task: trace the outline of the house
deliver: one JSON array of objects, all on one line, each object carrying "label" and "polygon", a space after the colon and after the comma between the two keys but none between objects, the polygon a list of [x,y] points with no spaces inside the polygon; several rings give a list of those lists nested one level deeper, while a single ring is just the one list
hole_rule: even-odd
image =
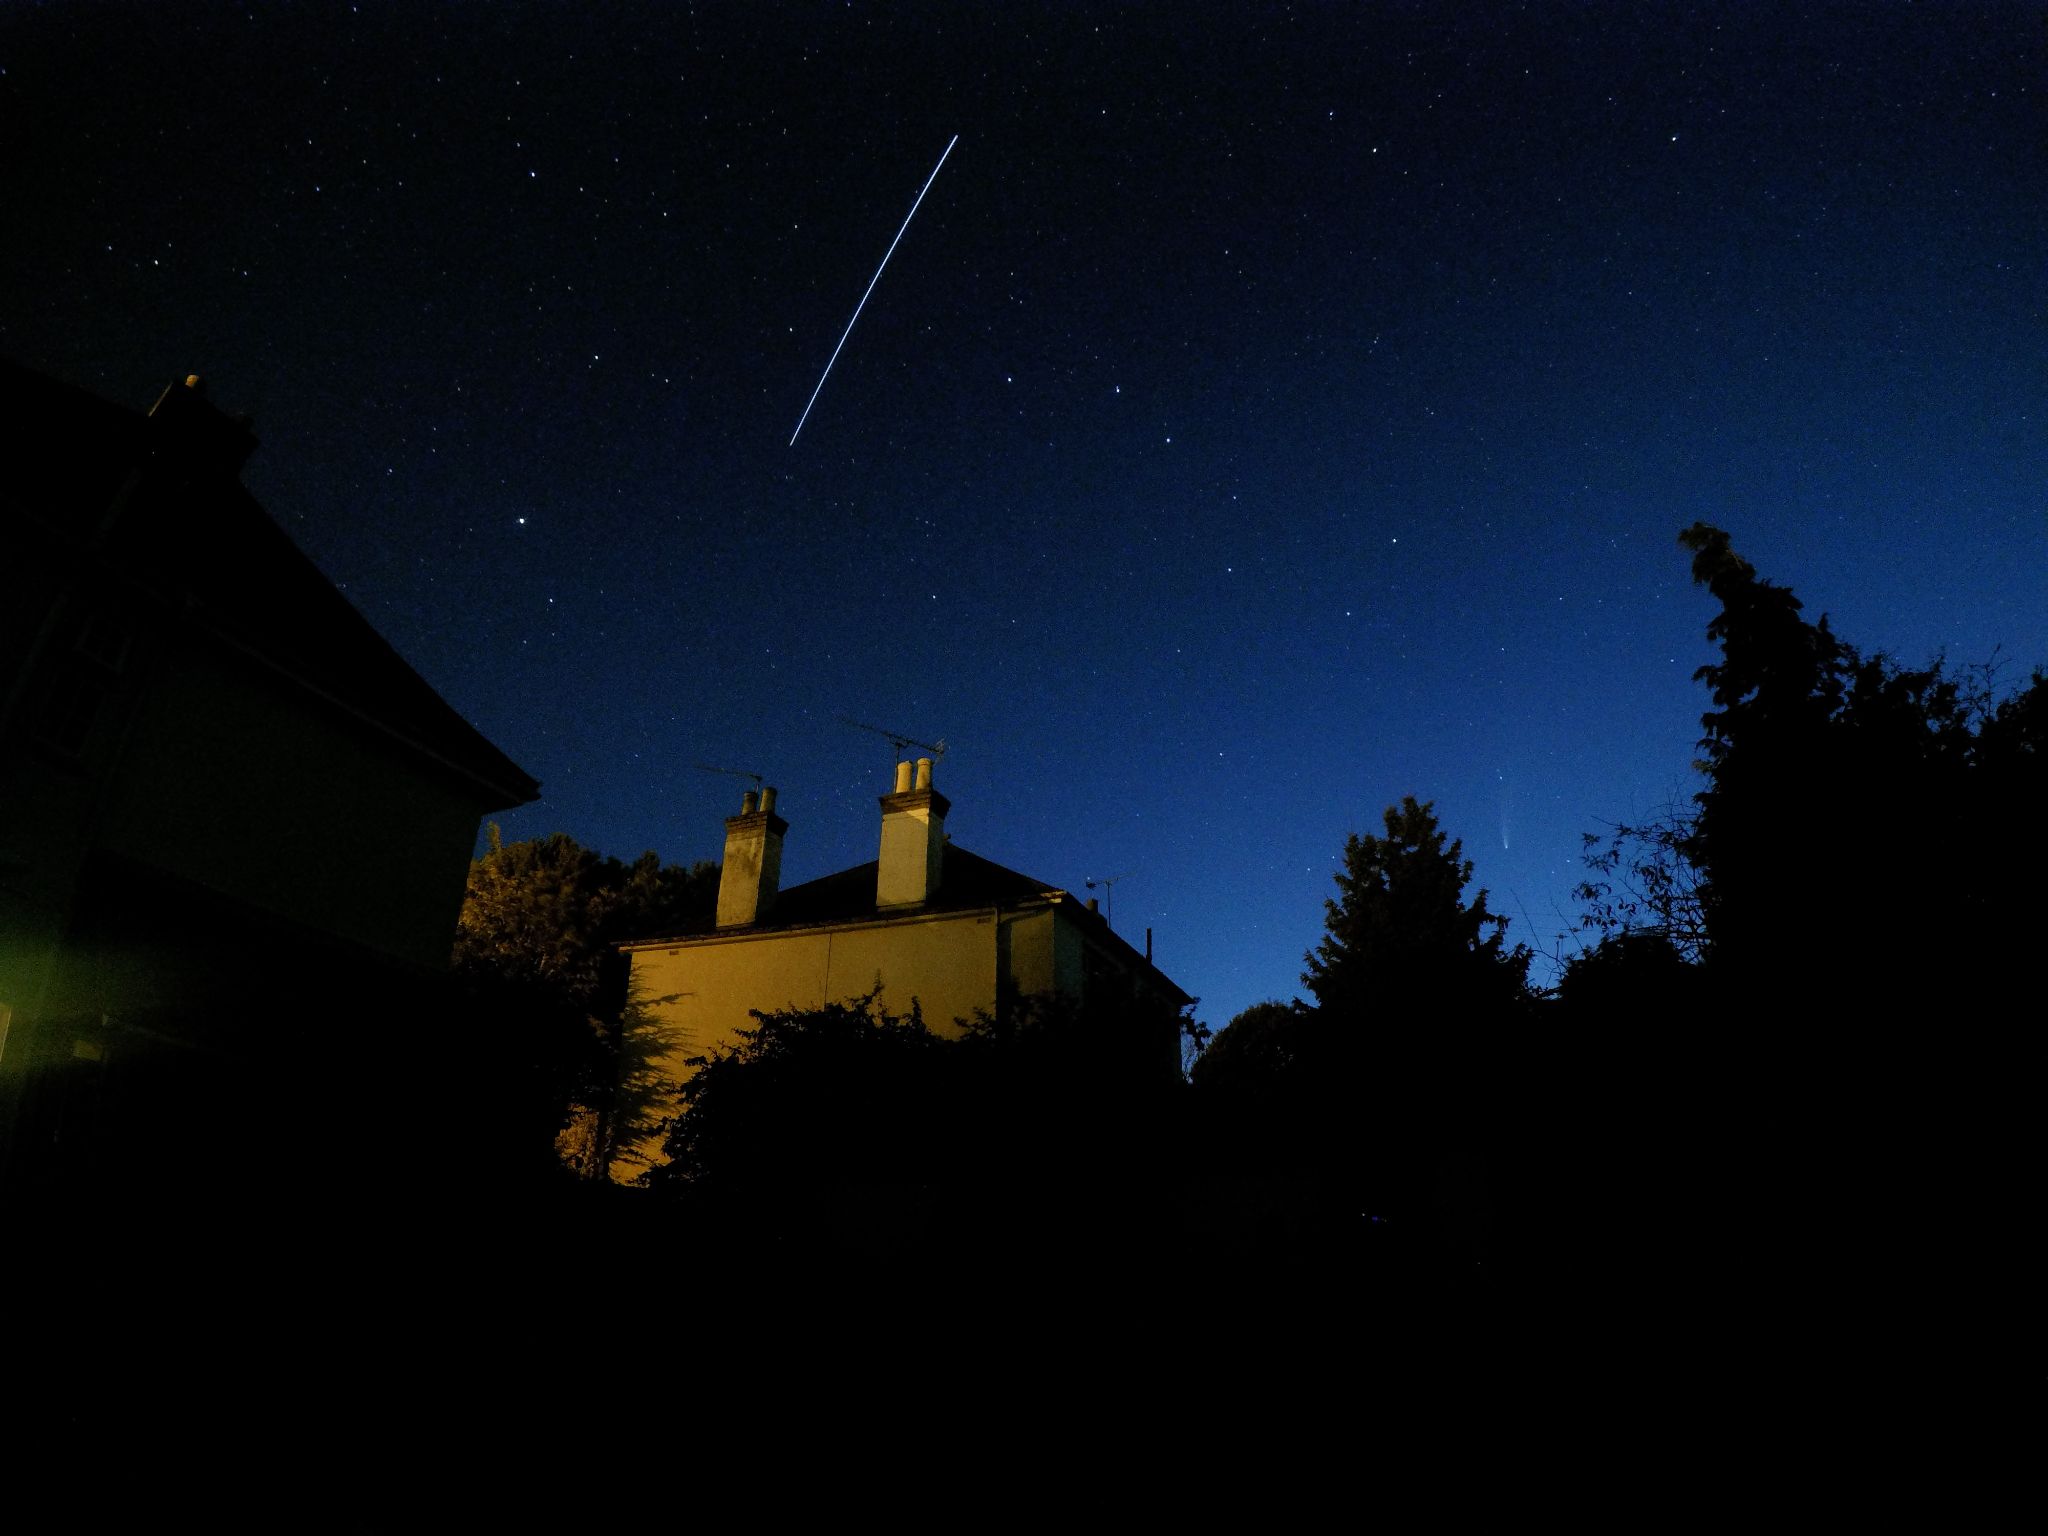
[{"label": "house", "polygon": [[[959,847],[945,833],[950,801],[933,786],[931,758],[897,764],[893,792],[882,796],[878,859],[782,891],[779,885],[786,821],[777,813],[775,788],[745,794],[740,814],[728,820],[715,924],[712,931],[627,944],[631,990],[665,1040],[667,1078],[686,1082],[690,1060],[733,1043],[752,1023],[751,1012],[814,1007],[879,991],[883,1007],[904,1014],[915,1002],[933,1031],[953,1036],[977,1013],[997,1014],[1021,998],[1052,994],[1085,1004],[1132,1003],[1173,1015],[1193,1000],[1112,929],[1093,903]],[[1178,1070],[1178,1039],[1161,1035],[1162,1064]]]},{"label": "house", "polygon": [[66,1191],[117,1184],[146,1170],[159,1185],[188,1188],[290,1164],[308,1133],[338,1145],[392,1131],[367,1093],[404,1080],[402,1003],[445,969],[481,817],[535,799],[537,783],[459,716],[366,622],[244,489],[239,473],[256,444],[248,426],[211,406],[197,376],[170,386],[146,415],[10,364],[0,364],[0,416],[11,451],[0,481],[0,1191]]}]

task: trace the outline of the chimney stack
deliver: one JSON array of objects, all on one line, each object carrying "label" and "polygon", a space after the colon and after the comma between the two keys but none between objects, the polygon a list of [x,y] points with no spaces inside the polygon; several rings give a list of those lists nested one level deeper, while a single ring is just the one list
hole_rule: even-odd
[{"label": "chimney stack", "polygon": [[900,761],[895,768],[895,792],[881,797],[882,827],[876,898],[877,909],[901,909],[924,905],[940,888],[945,837],[944,820],[951,803],[932,787],[932,759],[920,757],[915,764]]},{"label": "chimney stack", "polygon": [[187,473],[237,478],[258,444],[249,419],[229,416],[208,402],[206,381],[196,373],[168,386],[149,411],[152,449],[168,463]]},{"label": "chimney stack", "polygon": [[776,790],[769,786],[756,795],[751,789],[744,793],[740,814],[727,820],[725,850],[718,895],[716,925],[719,929],[762,923],[771,915],[779,888],[780,862],[787,822],[774,813]]}]

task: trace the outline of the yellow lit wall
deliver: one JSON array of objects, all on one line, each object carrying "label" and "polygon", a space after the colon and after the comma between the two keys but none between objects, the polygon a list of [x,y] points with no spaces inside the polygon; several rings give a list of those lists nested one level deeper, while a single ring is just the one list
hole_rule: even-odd
[{"label": "yellow lit wall", "polygon": [[632,994],[671,1032],[676,1046],[673,1077],[679,1081],[688,1074],[681,1061],[731,1043],[752,1023],[750,1011],[816,1007],[866,994],[881,980],[883,1007],[907,1013],[914,998],[934,1031],[955,1034],[954,1021],[995,1005],[997,914],[984,910],[908,917],[782,932],[718,934],[664,946],[639,947],[632,952]]}]

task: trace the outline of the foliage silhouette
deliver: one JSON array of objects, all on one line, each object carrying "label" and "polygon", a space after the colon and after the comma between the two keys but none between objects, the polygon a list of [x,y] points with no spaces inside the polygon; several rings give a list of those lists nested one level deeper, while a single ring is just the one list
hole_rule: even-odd
[{"label": "foliage silhouette", "polygon": [[1300,1035],[1305,1026],[1306,1011],[1300,1004],[1265,1001],[1248,1006],[1208,1043],[1189,1073],[1196,1088],[1224,1094],[1270,1096],[1287,1083],[1300,1048]]},{"label": "foliage silhouette", "polygon": [[[1606,944],[1568,972],[1563,992],[1571,1025],[1617,1033],[1623,1016],[1673,1042],[1649,1061],[1641,1091],[1661,1096],[1663,1148],[1673,1171],[1665,1204],[1686,1203],[1695,1230],[1742,1232],[1742,1252],[1766,1256],[1782,1276],[1813,1274],[1818,1263],[1882,1265],[1895,1274],[1938,1251],[1940,1238],[1897,1239],[1934,1219],[1945,1233],[1995,1229],[1998,1211],[2023,1197],[2012,1181],[2033,1156],[2012,1085],[2030,1078],[2037,1054],[2009,999],[2026,994],[2044,914],[2038,879],[2048,833],[2048,678],[2001,698],[1994,664],[1952,670],[1941,657],[1918,669],[1857,649],[1735,553],[1726,532],[1698,523],[1681,534],[1696,579],[1720,604],[1707,632],[1719,655],[1696,673],[1714,705],[1702,717],[1696,818],[1668,822],[1648,851],[1698,875],[1699,965],[1680,972],[1652,941],[1682,936],[1654,921],[1642,943]],[[1677,1151],[1684,1142],[1715,1148],[1710,1162]]]},{"label": "foliage silhouette", "polygon": [[668,1161],[645,1176],[648,1184],[764,1203],[789,1220],[818,1213],[802,1209],[839,1184],[918,1184],[932,1176],[935,1135],[946,1107],[940,1092],[944,1041],[927,1028],[915,1004],[908,1014],[894,1014],[880,1005],[878,989],[860,997],[812,1009],[754,1012],[755,1024],[734,1043],[691,1062],[695,1072],[683,1085],[663,1143]]},{"label": "foliage silhouette", "polygon": [[1244,1009],[1220,1031],[1196,1060],[1191,1075],[1191,1152],[1202,1181],[1191,1192],[1197,1222],[1212,1249],[1204,1262],[1213,1271],[1238,1270],[1233,1281],[1242,1286],[1256,1270],[1272,1276],[1277,1266],[1298,1272],[1327,1257],[1330,1246],[1353,1238],[1359,1212],[1329,1189],[1332,1167],[1344,1155],[1343,1138],[1324,1118],[1334,1113],[1347,1120],[1356,1107],[1328,1101],[1313,1073],[1323,1065],[1313,1034],[1321,1021],[1301,1002],[1263,1001]]},{"label": "foliage silhouette", "polygon": [[1505,946],[1507,919],[1489,912],[1484,889],[1464,899],[1474,866],[1462,857],[1462,841],[1447,841],[1430,805],[1409,797],[1383,813],[1384,836],[1348,835],[1336,880],[1340,896],[1326,901],[1325,937],[1307,957],[1303,980],[1324,1014],[1347,1015],[1417,1005],[1510,1003],[1526,996],[1529,950]]},{"label": "foliage silhouette", "polygon": [[1533,1007],[1527,948],[1506,943],[1506,920],[1488,911],[1485,891],[1468,892],[1473,866],[1438,824],[1432,807],[1410,797],[1383,813],[1383,835],[1350,836],[1321,941],[1308,955],[1303,980],[1314,1006],[1262,1004],[1233,1020],[1193,1069],[1201,1131],[1218,1173],[1267,1180],[1270,1200],[1286,1203],[1285,1185],[1319,1213],[1298,1235],[1310,1250],[1351,1246],[1367,1227],[1399,1229],[1410,1254],[1474,1254],[1488,1247],[1488,1147],[1496,1137],[1503,1053]]},{"label": "foliage silhouette", "polygon": [[1579,934],[1597,933],[1602,941],[1641,936],[1659,938],[1684,964],[1697,964],[1704,958],[1708,939],[1703,893],[1703,872],[1694,859],[1698,814],[1696,806],[1672,804],[1645,821],[1611,825],[1606,835],[1584,834],[1584,863],[1590,874],[1572,892],[1583,908],[1577,926]]},{"label": "foliage silhouette", "polygon": [[1663,1022],[1665,1012],[1698,993],[1698,970],[1677,941],[1661,929],[1641,928],[1614,932],[1595,947],[1574,958],[1559,978],[1558,999],[1575,1018],[1595,1018],[1605,1021],[1634,1017],[1651,1028]]},{"label": "foliage silhouette", "polygon": [[1708,631],[1722,658],[1698,670],[1717,707],[1703,715],[1702,766],[1707,779],[1686,853],[1703,873],[1702,910],[1716,965],[1730,981],[1815,1000],[1848,996],[1930,1006],[1972,976],[2003,972],[2039,925],[2041,906],[2030,874],[2044,850],[2042,800],[2048,781],[2042,722],[2048,711],[2048,681],[2037,671],[2023,691],[1999,701],[1991,665],[1952,673],[1941,659],[1917,670],[1862,653],[1833,634],[1826,618],[1808,625],[1793,594],[1759,577],[1719,529],[1696,523],[1680,540],[1693,554],[1693,575],[1722,605]]},{"label": "foliage silhouette", "polygon": [[696,1061],[664,1143],[668,1159],[643,1181],[684,1200],[723,1232],[755,1244],[819,1243],[882,1260],[942,1249],[961,1262],[975,1255],[1032,1266],[1167,1249],[1184,1092],[1173,1043],[1185,1020],[1173,1009],[1131,1007],[1123,998],[1090,1006],[1057,996],[1016,997],[941,1034],[926,1025],[916,1005],[903,1015],[881,1006],[878,991],[818,1008],[757,1013],[738,1041]]},{"label": "foliage silhouette", "polygon": [[1004,1007],[961,1022],[959,1100],[967,1112],[956,1133],[971,1179],[956,1210],[961,1240],[985,1249],[1030,1246],[1045,1254],[1133,1257],[1162,1239],[1173,1185],[1183,1170],[1185,1084],[1176,1043],[1195,1033],[1191,1004],[1181,1009],[1114,990],[1100,989],[1083,1001],[1055,993],[1008,999]]}]

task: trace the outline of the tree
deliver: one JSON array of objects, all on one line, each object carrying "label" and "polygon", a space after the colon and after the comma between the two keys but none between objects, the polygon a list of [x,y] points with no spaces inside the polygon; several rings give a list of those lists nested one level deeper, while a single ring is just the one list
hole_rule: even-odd
[{"label": "tree", "polygon": [[[1653,938],[1668,946],[1683,964],[1697,964],[1703,959],[1708,941],[1703,898],[1703,872],[1693,857],[1698,815],[1695,806],[1672,804],[1646,821],[1614,824],[1605,836],[1584,833],[1584,862],[1590,874],[1572,892],[1583,905],[1577,928],[1581,934],[1597,933],[1601,944],[1622,939]],[[1633,945],[1635,954],[1650,952]]]},{"label": "tree", "polygon": [[930,1175],[947,1143],[935,1131],[946,1098],[937,1091],[945,1053],[957,1047],[928,1030],[915,1004],[907,1014],[893,1014],[880,1004],[878,991],[818,1008],[752,1012],[756,1022],[733,1043],[692,1061],[695,1071],[679,1091],[680,1111],[669,1123],[664,1145],[669,1162],[647,1175],[652,1185],[769,1198],[784,1206],[846,1181],[912,1180]]},{"label": "tree", "polygon": [[1695,523],[1680,539],[1693,554],[1693,576],[1722,606],[1707,630],[1721,657],[1697,670],[1716,707],[1704,714],[1698,816],[1682,850],[1701,873],[1701,910],[1717,969],[1742,985],[1796,990],[1807,998],[1912,994],[1922,1003],[1989,967],[2002,969],[2038,929],[2041,907],[2031,874],[2044,850],[2042,802],[2048,787],[2048,755],[2041,751],[2048,682],[2037,672],[2026,690],[2000,702],[1992,665],[1953,673],[1940,658],[1921,668],[1902,667],[1881,653],[1865,656],[1833,633],[1826,617],[1808,624],[1793,593],[1759,577],[1721,530]]},{"label": "tree", "polygon": [[1527,981],[1531,951],[1506,943],[1507,920],[1490,912],[1483,889],[1466,896],[1474,868],[1439,826],[1432,806],[1409,797],[1383,814],[1384,834],[1347,837],[1336,897],[1326,902],[1325,937],[1307,957],[1303,982],[1315,1000],[1289,1071],[1297,1086],[1288,1097],[1297,1142],[1316,1165],[1333,1220],[1355,1223],[1367,1215],[1389,1218],[1404,1231],[1429,1234],[1438,1252],[1484,1247],[1488,1146],[1495,1137],[1508,1038],[1534,1002]]},{"label": "tree", "polygon": [[695,1061],[664,1142],[668,1158],[644,1182],[685,1202],[745,1246],[748,1242],[850,1244],[872,1260],[901,1259],[943,1247],[964,1276],[986,1277],[1028,1255],[1059,1270],[1167,1253],[1184,1148],[1184,1098],[1173,1042],[1184,1021],[1173,1007],[1109,994],[1085,1003],[1058,994],[1017,997],[942,1034],[927,1028],[915,1004],[904,1015],[889,1011],[873,993],[819,1007],[758,1012],[737,1041]]},{"label": "tree", "polygon": [[600,855],[562,834],[507,845],[493,823],[485,853],[472,862],[452,958],[454,968],[517,1038],[524,1062],[521,1094],[531,1096],[550,1142],[576,1122],[570,1153],[586,1178],[608,1177],[613,1162],[638,1136],[655,1131],[666,1103],[647,1080],[649,1033],[656,1027],[642,1000],[628,1000],[620,942],[703,926],[716,908],[717,865],[668,866],[649,851],[630,864]]},{"label": "tree", "polygon": [[1189,1077],[1198,1091],[1233,1096],[1260,1096],[1274,1093],[1289,1079],[1299,1048],[1299,1037],[1307,1011],[1298,1003],[1267,1001],[1253,1004],[1238,1014],[1209,1042],[1195,1061]]},{"label": "tree", "polygon": [[1336,881],[1340,896],[1326,901],[1325,937],[1309,955],[1302,980],[1326,1015],[1374,1014],[1426,1005],[1434,1010],[1509,1005],[1526,997],[1530,951],[1505,945],[1506,918],[1490,913],[1484,889],[1464,899],[1474,866],[1462,857],[1462,841],[1447,841],[1430,805],[1407,797],[1384,813],[1385,836],[1349,835]]},{"label": "tree", "polygon": [[528,985],[564,999],[588,1014],[615,1012],[624,972],[617,958],[616,944],[635,938],[684,931],[705,921],[715,908],[718,867],[707,862],[688,867],[665,865],[650,851],[628,865],[585,848],[562,833],[507,845],[493,822],[486,852],[472,862],[453,954],[455,970]]},{"label": "tree", "polygon": [[[1263,1001],[1241,1011],[1200,1052],[1190,1074],[1194,1138],[1190,1150],[1209,1175],[1223,1181],[1278,1181],[1266,1190],[1273,1203],[1265,1213],[1269,1226],[1288,1205],[1275,1191],[1284,1186],[1296,1186],[1328,1160],[1325,1129],[1303,1110],[1315,1100],[1303,1065],[1315,1059],[1311,1035],[1317,1020],[1301,1002]],[[1273,1244],[1273,1234],[1263,1229],[1257,1216],[1240,1212],[1246,1238],[1265,1248]]]},{"label": "tree", "polygon": [[1696,579],[1721,605],[1707,632],[1720,656],[1697,672],[1715,706],[1702,716],[1700,813],[1685,852],[1702,873],[1708,1056],[1688,1064],[1703,1097],[1700,1131],[1729,1127],[1715,1177],[1729,1193],[1722,1214],[1787,1250],[1868,1257],[1895,1273],[1913,1254],[1895,1235],[1912,1229],[1922,1254],[1937,1251],[1942,1231],[1991,1230],[2026,1196],[2016,1179],[2039,1159],[2020,1085],[2037,1077],[2037,1050],[2011,999],[2031,994],[2044,911],[2038,874],[2048,856],[2048,681],[2037,671],[2021,692],[1999,699],[1994,665],[1951,670],[1940,657],[1918,669],[1859,652],[1734,552],[1726,532],[1698,523],[1681,534]]}]

